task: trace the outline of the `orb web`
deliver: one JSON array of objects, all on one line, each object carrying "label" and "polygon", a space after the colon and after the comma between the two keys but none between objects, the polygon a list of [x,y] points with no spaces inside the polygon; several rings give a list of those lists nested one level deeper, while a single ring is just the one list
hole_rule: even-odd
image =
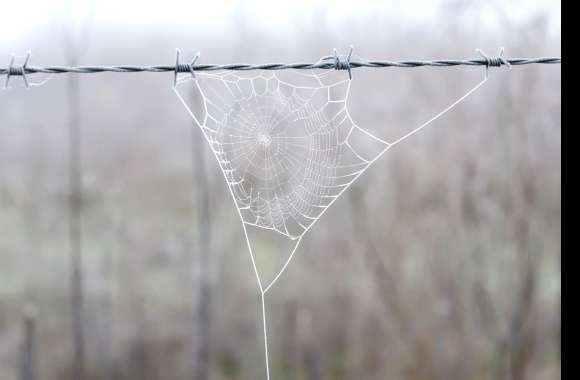
[{"label": "orb web", "polygon": [[[214,154],[226,181],[240,217],[261,296],[266,378],[270,379],[265,295],[280,277],[292,259],[304,235],[352,183],[374,162],[390,148],[415,134],[459,104],[487,81],[487,76],[453,103],[424,123],[395,140],[388,142],[371,134],[354,123],[349,114],[347,104],[351,82],[343,75],[336,77],[336,72],[306,74],[292,70],[287,78],[285,72],[227,72],[196,73],[196,78],[181,79],[174,87],[177,95],[202,131]],[[267,246],[268,256],[289,254],[274,270],[274,275],[266,282],[257,262],[257,246],[252,229],[270,232],[293,243],[277,251]],[[193,91],[187,94],[188,85],[193,82]]]},{"label": "orb web", "polygon": [[300,79],[293,83],[276,73],[261,72],[247,75],[229,73],[199,74],[195,84],[203,99],[194,118],[203,131],[222,170],[244,224],[275,231],[292,240],[301,238],[340,194],[352,183],[389,144],[363,130],[352,121],[346,106],[351,81],[343,75],[339,81],[325,83],[325,77],[317,75],[293,74]]}]

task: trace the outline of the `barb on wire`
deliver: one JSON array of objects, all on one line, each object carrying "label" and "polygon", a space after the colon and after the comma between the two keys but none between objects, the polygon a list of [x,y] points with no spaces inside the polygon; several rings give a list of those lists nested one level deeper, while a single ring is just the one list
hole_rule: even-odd
[{"label": "barb on wire", "polygon": [[197,52],[196,54],[190,63],[191,64],[184,65],[186,64],[181,64],[179,60],[180,56],[180,50],[176,48],[176,62],[174,68],[174,79],[173,86],[175,87],[177,84],[178,74],[181,72],[190,72],[193,78],[196,78],[195,73],[194,66],[196,62],[199,58],[200,56],[200,52]]},{"label": "barb on wire", "polygon": [[28,87],[27,75],[36,73],[59,74],[71,73],[80,74],[90,74],[107,72],[122,73],[153,72],[157,73],[164,72],[174,72],[176,78],[178,73],[189,73],[195,77],[195,71],[221,71],[226,70],[239,71],[262,70],[281,70],[292,69],[299,70],[322,69],[347,70],[352,79],[351,69],[362,68],[387,68],[391,67],[400,68],[433,67],[473,66],[498,67],[505,66],[509,67],[533,64],[561,64],[561,57],[511,58],[503,58],[503,47],[497,57],[490,57],[481,50],[477,50],[481,57],[472,59],[404,60],[395,61],[381,60],[351,60],[352,47],[346,56],[339,56],[335,48],[333,56],[325,57],[314,63],[274,63],[252,64],[241,63],[227,64],[196,64],[199,57],[199,52],[189,64],[180,64],[178,51],[176,55],[176,63],[172,65],[151,65],[147,66],[135,65],[93,66],[29,66],[28,61],[30,57],[30,51],[23,65],[19,66],[14,65],[14,55],[10,60],[8,67],[0,68],[0,75],[6,75],[5,88],[11,76],[22,76],[26,86]]},{"label": "barb on wire", "polygon": [[476,49],[476,51],[486,62],[485,67],[486,65],[486,77],[488,77],[489,67],[500,67],[504,65],[511,69],[511,63],[503,57],[504,51],[505,51],[504,47],[500,47],[499,54],[495,57],[491,57],[486,54],[482,49]]},{"label": "barb on wire", "polygon": [[17,55],[12,54],[9,63],[8,67],[6,70],[6,77],[3,89],[7,89],[9,82],[11,76],[22,76],[25,86],[28,90],[29,84],[26,74],[27,74],[27,66],[31,55],[31,51],[28,51],[24,62],[22,66],[15,66],[14,63]]},{"label": "barb on wire", "polygon": [[333,49],[333,56],[327,56],[320,59],[319,63],[324,61],[333,60],[333,66],[334,70],[348,70],[349,79],[352,79],[351,66],[351,59],[354,47],[351,44],[348,54],[345,56],[339,55],[336,48]]}]

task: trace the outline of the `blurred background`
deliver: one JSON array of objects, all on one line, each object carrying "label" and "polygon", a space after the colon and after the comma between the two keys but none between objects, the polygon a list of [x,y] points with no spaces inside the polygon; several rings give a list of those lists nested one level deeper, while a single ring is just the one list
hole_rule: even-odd
[{"label": "blurred background", "polygon": [[[21,78],[12,77],[10,90],[0,92],[0,379],[148,380],[167,379],[265,379],[259,296],[237,212],[210,150],[172,89],[173,74],[111,74],[55,75],[43,86],[24,91]],[[447,115],[388,152],[337,201],[306,236],[290,267],[268,295],[271,379],[514,379],[560,379],[561,73],[559,64],[493,69],[486,85]],[[313,61],[354,44],[356,55],[371,59],[476,58],[476,47],[493,56],[502,45],[509,57],[560,56],[560,4],[549,1],[343,1],[325,3],[302,0],[276,3],[265,0],[162,3],[54,0],[5,3],[2,7],[0,58],[32,51],[31,65],[173,64],[175,48],[180,48],[185,61],[201,50],[200,63]],[[353,120],[384,140],[395,138],[430,118],[476,84],[483,76],[484,68],[354,69],[350,103]]]}]

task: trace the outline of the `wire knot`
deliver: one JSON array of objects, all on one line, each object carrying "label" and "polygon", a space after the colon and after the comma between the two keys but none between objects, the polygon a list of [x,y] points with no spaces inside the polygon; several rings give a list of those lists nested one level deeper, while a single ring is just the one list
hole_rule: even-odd
[{"label": "wire knot", "polygon": [[501,47],[497,56],[493,57],[488,56],[484,51],[480,49],[476,49],[476,51],[485,61],[485,63],[486,69],[490,67],[497,67],[506,66],[511,69],[511,65],[508,60],[507,60],[503,57],[504,51],[504,47]]},{"label": "wire knot", "polygon": [[16,56],[13,54],[10,59],[6,74],[6,77],[3,89],[6,90],[8,87],[9,81],[11,76],[21,76],[27,89],[29,88],[29,83],[26,75],[27,71],[27,66],[31,55],[31,51],[28,51],[24,62],[22,66],[15,66],[14,63]]},{"label": "wire knot", "polygon": [[351,60],[353,49],[352,44],[349,51],[347,55],[339,55],[336,48],[333,49],[333,56],[327,56],[322,58],[321,61],[329,60],[333,59],[333,65],[332,67],[336,70],[344,70],[348,71],[349,79],[352,79],[351,66]]},{"label": "wire knot", "polygon": [[200,52],[197,52],[193,59],[192,60],[189,64],[181,64],[179,60],[180,56],[180,52],[179,49],[176,49],[176,59],[174,71],[174,88],[177,84],[177,78],[179,73],[182,72],[190,72],[193,78],[195,79],[196,77],[194,69],[194,66],[200,56]]}]

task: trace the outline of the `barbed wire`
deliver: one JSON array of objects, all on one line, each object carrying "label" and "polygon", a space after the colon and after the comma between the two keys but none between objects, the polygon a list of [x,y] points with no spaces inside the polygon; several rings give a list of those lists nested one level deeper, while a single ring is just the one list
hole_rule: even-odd
[{"label": "barbed wire", "polygon": [[0,68],[0,75],[6,75],[5,88],[11,76],[22,76],[26,86],[28,87],[27,75],[40,73],[51,74],[91,74],[108,72],[117,73],[131,73],[148,72],[152,73],[173,72],[176,78],[178,73],[189,73],[195,76],[195,72],[218,71],[286,70],[288,69],[301,70],[324,69],[347,70],[351,78],[351,69],[364,68],[407,68],[430,67],[479,66],[492,67],[529,65],[534,64],[561,64],[561,57],[509,58],[503,58],[503,47],[498,56],[494,57],[487,56],[482,50],[476,50],[482,58],[468,59],[403,60],[394,61],[386,60],[351,60],[352,47],[347,55],[338,55],[335,48],[333,56],[327,56],[314,63],[273,63],[251,64],[244,63],[222,64],[196,64],[199,54],[195,55],[194,59],[189,64],[179,63],[179,49],[176,54],[176,63],[172,65],[122,65],[102,66],[98,65],[84,66],[29,66],[30,51],[27,55],[24,64],[19,66],[14,64],[15,56],[11,56],[8,67]]}]

